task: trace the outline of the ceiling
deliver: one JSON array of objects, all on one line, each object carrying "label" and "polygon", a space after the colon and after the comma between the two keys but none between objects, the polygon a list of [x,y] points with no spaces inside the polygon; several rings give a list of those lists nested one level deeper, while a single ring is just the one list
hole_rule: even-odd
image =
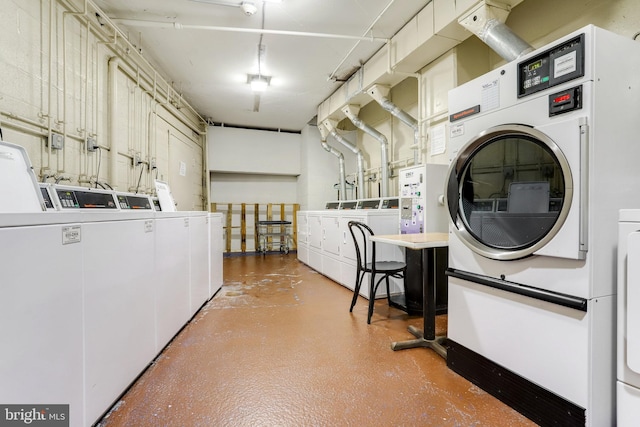
[{"label": "ceiling", "polygon": [[[253,0],[255,13],[247,16],[244,9],[251,9],[251,4],[241,8],[242,0],[93,0],[97,5],[116,23],[149,61],[159,67],[161,73],[201,116],[212,123],[251,128],[299,131],[316,115],[318,105],[332,94],[360,65],[364,63],[431,0],[284,0],[280,3],[264,0]],[[260,94],[253,93],[247,81],[248,74],[258,74],[270,77],[270,86]]]}]

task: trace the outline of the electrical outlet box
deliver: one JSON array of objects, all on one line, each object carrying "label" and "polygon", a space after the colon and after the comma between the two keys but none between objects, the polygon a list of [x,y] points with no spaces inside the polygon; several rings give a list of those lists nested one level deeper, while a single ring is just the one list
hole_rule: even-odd
[{"label": "electrical outlet box", "polygon": [[87,151],[92,152],[97,150],[98,146],[97,141],[95,137],[87,137],[86,142]]},{"label": "electrical outlet box", "polygon": [[132,159],[132,166],[135,167],[141,164],[142,162],[142,161],[140,153],[135,153]]},{"label": "electrical outlet box", "polygon": [[63,149],[64,145],[64,136],[60,134],[56,133],[52,133],[51,136],[48,141],[48,144],[50,144],[51,148],[54,149],[58,150]]}]

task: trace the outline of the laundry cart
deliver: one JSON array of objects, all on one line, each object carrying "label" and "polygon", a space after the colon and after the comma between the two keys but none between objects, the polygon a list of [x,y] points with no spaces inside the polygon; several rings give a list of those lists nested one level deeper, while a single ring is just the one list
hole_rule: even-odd
[{"label": "laundry cart", "polygon": [[257,235],[258,247],[256,251],[264,253],[278,248],[280,252],[288,253],[292,241],[291,232],[291,221],[273,220],[266,221],[258,221],[257,226]]}]

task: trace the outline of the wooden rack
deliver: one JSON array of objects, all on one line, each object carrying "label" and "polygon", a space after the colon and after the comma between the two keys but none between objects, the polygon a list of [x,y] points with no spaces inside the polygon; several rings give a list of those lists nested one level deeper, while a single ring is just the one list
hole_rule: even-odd
[{"label": "wooden rack", "polygon": [[290,249],[297,250],[297,213],[300,208],[300,204],[282,203],[227,203],[215,202],[210,204],[210,211],[222,213],[224,217],[223,219],[225,240],[225,249],[226,253],[237,252],[245,253],[257,251],[259,246],[258,237],[258,222],[263,220],[270,221],[279,220],[292,222],[292,244]]}]

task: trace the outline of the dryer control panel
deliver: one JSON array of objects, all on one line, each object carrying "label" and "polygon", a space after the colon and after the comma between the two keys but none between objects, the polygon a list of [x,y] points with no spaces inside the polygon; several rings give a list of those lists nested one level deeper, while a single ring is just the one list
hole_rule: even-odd
[{"label": "dryer control panel", "polygon": [[585,67],[585,34],[580,35],[524,61],[518,64],[518,99],[540,91],[560,84],[583,76]]}]

